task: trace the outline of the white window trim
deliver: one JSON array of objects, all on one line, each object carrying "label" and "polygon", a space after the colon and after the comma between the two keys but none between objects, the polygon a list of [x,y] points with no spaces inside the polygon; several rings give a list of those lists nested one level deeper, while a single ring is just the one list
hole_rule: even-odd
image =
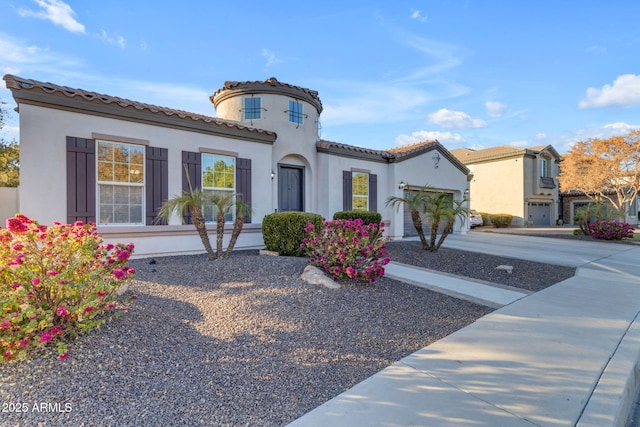
[{"label": "white window trim", "polygon": [[[236,194],[236,189],[237,185],[236,178],[237,156],[233,156],[224,154],[216,153],[210,153],[202,152],[201,167],[202,174],[201,179],[201,187],[203,191],[220,192],[229,192],[232,194]],[[223,157],[233,159],[234,167],[234,173],[233,177],[234,185],[232,188],[224,187],[211,187],[205,186],[204,181],[204,172],[205,174],[204,162],[205,156],[214,157]],[[231,218],[229,221],[225,221],[225,223],[234,223],[236,214],[235,207],[232,207]],[[207,224],[216,224],[217,222],[214,216],[213,221],[206,221]]]},{"label": "white window trim", "polygon": [[[370,187],[369,183],[370,181],[370,172],[363,170],[356,170],[352,169],[351,174],[352,172],[352,193],[351,195],[352,199],[351,204],[352,202],[352,210],[356,210],[354,204],[355,199],[365,199],[365,207],[364,211],[369,211]],[[355,174],[365,174],[367,177],[367,194],[363,195],[355,194],[354,190]]]},{"label": "white window trim", "polygon": [[[95,165],[96,199],[96,225],[103,227],[112,227],[123,226],[127,227],[134,226],[146,225],[145,214],[146,216],[146,199],[145,195],[146,181],[146,145],[138,144],[134,144],[127,142],[115,141],[113,135],[110,140],[106,139],[97,139],[95,143],[96,145]],[[103,181],[99,180],[99,158],[98,151],[100,143],[106,143],[114,145],[125,145],[139,147],[143,147],[142,178],[142,183],[128,183],[113,181]],[[132,187],[142,187],[141,204],[141,222],[137,223],[101,223],[100,211],[100,185],[110,185]],[[132,138],[128,138],[129,142],[133,140]]]}]

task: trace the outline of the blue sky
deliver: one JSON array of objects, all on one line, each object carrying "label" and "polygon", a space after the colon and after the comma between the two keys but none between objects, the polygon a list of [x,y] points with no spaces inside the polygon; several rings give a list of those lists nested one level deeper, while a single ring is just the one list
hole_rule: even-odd
[{"label": "blue sky", "polygon": [[[640,126],[640,31],[636,30],[640,4],[637,0],[529,1],[498,0],[350,1],[295,2],[291,1],[152,1],[0,0],[0,72],[212,116],[216,113],[208,98],[228,80],[264,80],[274,75],[279,81],[317,90],[324,107],[322,118],[322,139],[379,149],[436,138],[448,148],[485,148],[498,145],[531,146],[551,144],[562,154],[576,141],[625,133]],[[11,111],[2,136],[5,140],[19,136],[17,114]],[[16,104],[2,84],[0,98],[11,110]]]}]

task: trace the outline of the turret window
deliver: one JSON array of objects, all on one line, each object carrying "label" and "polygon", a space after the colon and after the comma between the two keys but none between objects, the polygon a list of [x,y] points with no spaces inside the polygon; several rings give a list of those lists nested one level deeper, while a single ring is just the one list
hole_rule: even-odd
[{"label": "turret window", "polygon": [[288,109],[289,122],[295,123],[299,125],[303,124],[303,117],[305,116],[303,113],[303,107],[301,102],[290,100],[289,103],[289,111]]},{"label": "turret window", "polygon": [[261,97],[244,97],[243,100],[243,120],[260,120],[261,118],[262,107],[261,106]]}]

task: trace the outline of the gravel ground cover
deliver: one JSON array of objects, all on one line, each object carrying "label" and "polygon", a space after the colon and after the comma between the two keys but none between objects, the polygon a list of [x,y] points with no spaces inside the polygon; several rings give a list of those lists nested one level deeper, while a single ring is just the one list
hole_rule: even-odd
[{"label": "gravel ground cover", "polygon": [[[536,292],[549,286],[571,277],[575,274],[575,268],[553,265],[518,259],[473,252],[457,250],[442,247],[436,252],[427,252],[421,249],[421,243],[417,241],[400,241],[387,243],[387,249],[392,260],[420,267],[501,284]],[[508,265],[513,267],[512,274],[495,268],[501,265]]]},{"label": "gravel ground cover", "polygon": [[[139,296],[125,316],[110,321],[100,329],[71,343],[69,359],[59,362],[53,349],[29,360],[3,366],[0,375],[0,425],[39,426],[148,426],[246,426],[282,426],[293,420],[405,356],[469,324],[493,310],[486,307],[382,277],[371,286],[348,285],[336,290],[310,285],[298,279],[307,262],[303,258],[259,256],[251,250],[234,253],[228,260],[209,262],[204,255],[161,257],[152,265],[149,259],[132,260],[131,265],[139,271],[128,292]],[[418,251],[408,242],[388,244],[393,260],[421,266],[428,255],[431,268],[505,283],[510,277],[479,267],[479,260],[501,264],[504,260],[474,253],[441,249],[436,255]],[[543,287],[538,279],[546,265],[528,265],[528,272],[519,284],[533,290]]]}]

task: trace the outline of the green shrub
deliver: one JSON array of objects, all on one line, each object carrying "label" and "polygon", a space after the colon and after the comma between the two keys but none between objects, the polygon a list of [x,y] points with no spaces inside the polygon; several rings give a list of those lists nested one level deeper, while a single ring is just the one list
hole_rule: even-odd
[{"label": "green shrub", "polygon": [[304,251],[300,246],[307,235],[305,229],[308,223],[312,223],[318,229],[322,229],[323,225],[323,219],[321,215],[312,213],[302,212],[277,212],[265,216],[262,223],[262,230],[264,242],[267,250],[274,251],[284,256],[304,256]]},{"label": "green shrub", "polygon": [[376,212],[357,210],[353,210],[349,211],[339,211],[334,213],[333,218],[335,220],[350,220],[361,219],[363,224],[364,225],[373,224],[378,225],[382,222],[382,217],[380,213]]},{"label": "green shrub", "polygon": [[491,225],[490,214],[486,212],[479,212],[483,219],[483,226],[486,226]]},{"label": "green shrub", "polygon": [[513,218],[513,216],[509,214],[494,214],[490,215],[490,220],[494,227],[499,228],[507,228],[511,225]]}]

